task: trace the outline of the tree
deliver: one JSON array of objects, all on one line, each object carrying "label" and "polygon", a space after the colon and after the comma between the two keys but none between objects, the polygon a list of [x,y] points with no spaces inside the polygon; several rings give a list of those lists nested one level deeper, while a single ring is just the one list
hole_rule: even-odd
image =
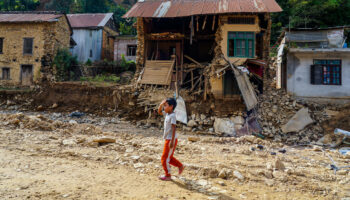
[{"label": "tree", "polygon": [[65,13],[70,13],[71,8],[74,2],[74,0],[52,0],[50,3],[45,6],[46,9],[51,10],[59,11]]},{"label": "tree", "polygon": [[328,27],[337,26],[350,25],[350,0],[276,0],[282,8],[284,12],[272,14],[272,42],[275,42],[277,38],[283,27],[300,28],[305,28]]},{"label": "tree", "polygon": [[40,1],[38,0],[1,0],[0,3],[0,11],[30,11],[34,10],[40,5]]}]

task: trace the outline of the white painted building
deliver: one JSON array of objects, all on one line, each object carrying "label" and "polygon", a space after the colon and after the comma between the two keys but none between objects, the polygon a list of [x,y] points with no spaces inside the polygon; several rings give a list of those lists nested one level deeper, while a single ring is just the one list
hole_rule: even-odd
[{"label": "white painted building", "polygon": [[291,94],[296,97],[329,98],[350,98],[350,49],[346,48],[344,32],[344,27],[340,28],[316,29],[307,30],[303,29],[294,29],[286,34],[285,44],[288,48],[284,50],[282,65],[278,65],[277,74],[277,87],[280,86],[285,89]]}]

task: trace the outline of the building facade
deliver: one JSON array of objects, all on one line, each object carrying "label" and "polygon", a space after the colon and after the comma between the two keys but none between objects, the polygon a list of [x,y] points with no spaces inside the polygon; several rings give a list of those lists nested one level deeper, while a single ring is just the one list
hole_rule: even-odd
[{"label": "building facade", "polygon": [[56,51],[60,48],[69,48],[70,44],[71,28],[66,16],[63,14],[43,12],[12,12],[8,13],[0,13],[0,62],[1,76],[0,85],[10,85],[23,85],[27,86],[39,81],[42,75],[42,69],[49,67],[55,55]]},{"label": "building facade", "polygon": [[71,14],[67,15],[71,25],[73,29],[73,38],[77,45],[72,48],[71,51],[77,57],[79,62],[95,61],[99,61],[105,59],[110,60],[114,59],[114,39],[117,35],[115,23],[113,19],[113,13],[93,13],[91,14]]},{"label": "building facade", "polygon": [[277,84],[285,89],[291,94],[297,97],[326,98],[350,98],[350,50],[346,44],[345,28],[339,28],[316,29],[294,29],[290,31],[286,30],[286,35],[284,41],[286,47],[283,52],[284,62],[282,62],[277,71]]},{"label": "building facade", "polygon": [[136,36],[128,35],[124,35],[122,36],[117,36],[115,40],[114,53],[114,60],[118,62],[119,61],[122,59],[122,54],[127,61],[133,60],[131,61],[136,61],[137,41],[137,40]]}]

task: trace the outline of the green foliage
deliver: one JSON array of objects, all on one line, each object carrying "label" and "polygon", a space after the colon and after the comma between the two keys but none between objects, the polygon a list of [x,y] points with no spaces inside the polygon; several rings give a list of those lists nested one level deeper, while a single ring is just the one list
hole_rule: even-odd
[{"label": "green foliage", "polygon": [[127,23],[120,22],[119,25],[119,29],[120,35],[134,35],[136,34],[136,30],[130,25],[125,24]]},{"label": "green foliage", "polygon": [[38,0],[1,0],[0,3],[0,11],[32,11],[36,9],[40,4],[40,1]]},{"label": "green foliage", "polygon": [[330,27],[337,26],[350,25],[350,0],[276,0],[282,8],[284,12],[272,14],[272,42],[275,42],[283,27],[300,28]]},{"label": "green foliage", "polygon": [[98,75],[94,77],[81,77],[80,79],[81,81],[96,82],[112,82],[116,83],[120,81],[120,77],[117,76],[113,74],[112,75],[108,75],[100,74],[102,75]]},{"label": "green foliage", "polygon": [[85,64],[88,66],[92,66],[92,61],[89,59],[88,59]]},{"label": "green foliage", "polygon": [[132,61],[128,61],[125,59],[125,55],[123,53],[121,56],[122,58],[120,62],[120,63],[121,69],[122,67],[125,71],[132,70],[132,72],[135,65],[135,62],[131,60]]},{"label": "green foliage", "polygon": [[52,0],[51,2],[45,5],[45,8],[49,10],[53,10],[58,11],[65,13],[69,13],[71,9],[72,5],[74,2],[74,0]]},{"label": "green foliage", "polygon": [[78,63],[77,58],[76,56],[72,56],[68,49],[59,49],[57,52],[55,57],[53,61],[53,64],[56,70],[56,79],[59,81],[64,81],[71,80],[74,75],[74,71],[73,73],[75,67]]}]

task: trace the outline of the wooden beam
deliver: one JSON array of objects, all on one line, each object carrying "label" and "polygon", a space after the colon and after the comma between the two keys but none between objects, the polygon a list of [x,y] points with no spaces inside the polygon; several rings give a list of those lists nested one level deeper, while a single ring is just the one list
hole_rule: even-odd
[{"label": "wooden beam", "polygon": [[204,68],[204,66],[197,61],[190,57],[186,55],[183,56],[188,59],[194,63]]},{"label": "wooden beam", "polygon": [[206,25],[207,17],[207,15],[206,15],[202,26],[202,30],[204,30]]},{"label": "wooden beam", "polygon": [[213,16],[212,30],[213,31],[214,31],[216,19],[216,15]]}]

